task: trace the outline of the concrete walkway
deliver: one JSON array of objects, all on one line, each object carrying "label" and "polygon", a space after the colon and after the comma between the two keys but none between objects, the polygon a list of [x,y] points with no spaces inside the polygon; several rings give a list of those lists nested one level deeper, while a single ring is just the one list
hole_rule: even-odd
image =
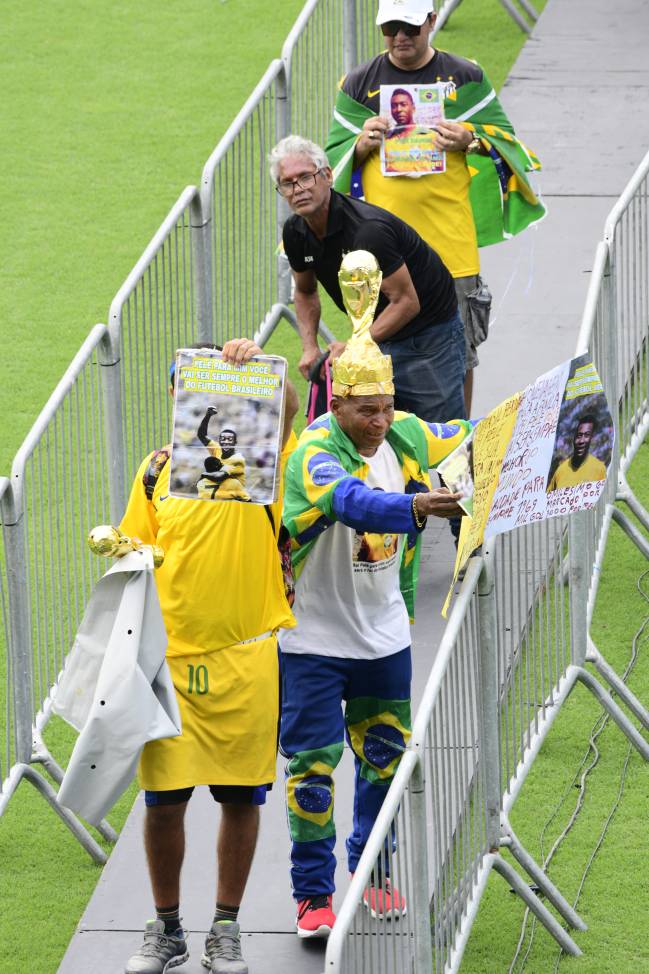
[{"label": "concrete walkway", "polygon": [[[601,236],[605,217],[649,146],[649,62],[645,53],[649,31],[649,5],[642,0],[618,0],[614,7],[606,0],[551,0],[515,65],[501,95],[506,109],[524,140],[537,152],[545,166],[541,184],[550,214],[541,226],[513,241],[483,252],[483,273],[495,296],[495,317],[488,343],[481,350],[473,413],[478,416],[572,354],[583,309],[595,246]],[[138,947],[145,920],[154,914],[140,841],[143,803],[140,795],[60,966],[58,974],[121,974],[125,959]],[[275,788],[264,811],[258,851],[241,915],[244,953],[252,974],[320,974],[324,967],[324,946],[301,944],[294,934],[294,913],[288,878],[288,841],[281,785]],[[182,913],[190,935],[190,961],[178,971],[199,974],[202,942],[213,912],[215,861],[215,815],[209,794],[198,790],[188,816],[188,854],[183,876]],[[418,619],[413,640],[415,660],[414,699],[418,703],[444,626],[439,612],[450,577],[452,554],[449,531],[438,525],[427,529]],[[337,775],[336,805],[340,857],[345,853],[342,838],[350,828],[352,762],[347,752]],[[337,878],[339,903],[346,887],[345,863],[341,857]]]}]

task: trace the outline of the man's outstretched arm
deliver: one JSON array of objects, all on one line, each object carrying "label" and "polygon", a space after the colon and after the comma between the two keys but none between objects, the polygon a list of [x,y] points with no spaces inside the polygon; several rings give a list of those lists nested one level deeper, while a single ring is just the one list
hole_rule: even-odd
[{"label": "man's outstretched arm", "polygon": [[207,448],[211,442],[207,432],[210,419],[219,412],[215,407],[211,406],[207,408],[205,415],[202,420],[197,431],[197,437]]}]

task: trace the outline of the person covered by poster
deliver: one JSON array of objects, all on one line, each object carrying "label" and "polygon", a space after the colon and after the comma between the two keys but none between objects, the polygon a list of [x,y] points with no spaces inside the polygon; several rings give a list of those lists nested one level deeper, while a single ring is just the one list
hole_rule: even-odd
[{"label": "person covered by poster", "polygon": [[[295,625],[286,596],[278,547],[282,498],[271,504],[210,504],[170,493],[172,459],[169,446],[145,456],[137,473],[120,527],[123,533],[165,550],[164,564],[156,571],[155,581],[168,640],[166,655],[182,720],[181,735],[146,743],[137,775],[145,792],[144,843],[156,917],[145,926],[143,943],[125,964],[125,974],[160,974],[186,962],[189,952],[180,914],[180,877],[185,851],[185,814],[195,786],[206,785],[222,811],[217,842],[217,877],[215,910],[204,942],[201,964],[213,974],[246,974],[248,967],[242,956],[238,913],[245,890],[257,840],[260,812],[276,772],[279,677],[276,631]],[[236,369],[264,353],[252,340],[240,338],[227,341],[222,350],[222,361]],[[294,387],[288,381],[280,438],[282,469],[296,439],[290,429],[299,404]],[[170,369],[170,392],[175,398],[181,385],[174,362]],[[224,453],[236,446],[236,439],[214,445]]]},{"label": "person covered by poster", "polygon": [[603,461],[599,459],[590,452],[591,442],[597,428],[597,422],[594,414],[587,413],[579,416],[574,426],[573,437],[573,447],[572,454],[560,462],[550,477],[547,488],[547,493],[564,488],[587,482],[602,481],[606,479],[606,467]]},{"label": "person covered by poster", "polygon": [[245,501],[250,501],[250,496],[245,487],[246,465],[244,456],[236,450],[237,434],[233,429],[225,428],[220,432],[217,442],[209,437],[208,430],[210,419],[218,413],[217,407],[209,406],[197,431],[197,437],[208,450],[210,455],[205,461],[205,472],[196,484],[198,496],[204,499],[213,499],[217,490],[221,498]]}]

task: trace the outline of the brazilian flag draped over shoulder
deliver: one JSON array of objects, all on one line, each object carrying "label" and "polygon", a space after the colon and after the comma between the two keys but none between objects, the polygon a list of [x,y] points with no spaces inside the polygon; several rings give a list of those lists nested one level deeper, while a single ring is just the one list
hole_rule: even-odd
[{"label": "brazilian flag draped over shoulder", "polygon": [[[482,142],[491,155],[470,154],[467,159],[471,179],[469,193],[477,234],[478,246],[483,247],[509,238],[544,218],[546,210],[525,174],[541,168],[538,158],[518,140],[489,81],[484,75],[482,81],[466,83],[447,96],[444,102],[446,119],[464,123]],[[334,188],[349,194],[353,167],[354,147],[365,120],[375,113],[349,96],[339,87],[326,149],[334,174]]]}]

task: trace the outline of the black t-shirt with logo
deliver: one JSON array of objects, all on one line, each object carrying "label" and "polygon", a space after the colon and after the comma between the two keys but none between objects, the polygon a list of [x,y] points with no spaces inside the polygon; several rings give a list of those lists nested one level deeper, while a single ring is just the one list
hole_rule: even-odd
[{"label": "black t-shirt with logo", "polygon": [[449,83],[458,88],[470,82],[482,82],[484,76],[482,68],[478,64],[445,51],[436,50],[430,61],[420,68],[413,70],[400,69],[393,64],[385,52],[352,70],[343,80],[342,87],[345,93],[377,114],[379,110],[381,85]]},{"label": "black t-shirt with logo", "polygon": [[[312,270],[321,285],[340,309],[345,311],[337,276],[344,254],[354,250],[367,250],[376,257],[384,278],[394,273],[405,264],[411,278],[420,303],[419,313],[388,340],[398,341],[419,333],[427,328],[450,320],[457,311],[457,301],[453,279],[438,255],[411,227],[384,209],[344,195],[332,190],[325,238],[320,240],[314,235],[303,218],[295,213],[285,222],[283,230],[283,244],[290,266],[297,272]],[[377,317],[389,302],[381,292],[376,313]]]}]

